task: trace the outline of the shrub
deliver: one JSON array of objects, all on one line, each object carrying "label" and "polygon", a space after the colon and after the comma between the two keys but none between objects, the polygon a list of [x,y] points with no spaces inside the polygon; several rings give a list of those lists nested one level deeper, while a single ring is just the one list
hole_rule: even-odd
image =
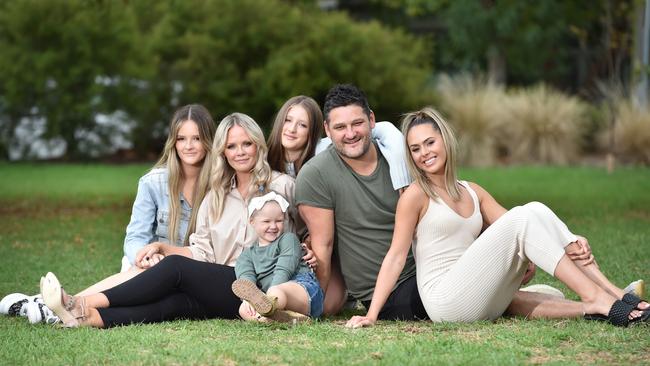
[{"label": "shrub", "polygon": [[499,128],[504,118],[504,105],[506,94],[503,88],[482,78],[476,78],[465,74],[456,77],[442,76],[437,85],[437,90],[440,95],[441,104],[440,108],[449,119],[450,123],[455,127],[459,143],[459,163],[463,165],[476,166],[494,165],[497,161]]},{"label": "shrub", "polygon": [[[112,2],[73,0],[37,1],[33,0],[0,1],[0,130],[0,149],[24,150],[19,146],[43,139],[45,143],[61,141],[67,150],[67,156],[78,158],[89,155],[94,151],[110,150],[113,131],[96,122],[98,116],[111,114],[121,110],[129,99],[135,99],[128,81],[141,74],[148,56],[140,51],[139,36],[135,14],[126,2]],[[31,133],[29,139],[19,141],[16,130],[45,121],[38,133]]]},{"label": "shrub", "polygon": [[504,132],[510,142],[508,146],[509,154],[513,162],[522,163],[534,163],[565,164],[576,161],[580,152],[580,143],[585,122],[587,109],[585,104],[578,99],[540,85],[536,87],[514,91],[508,99],[506,119],[503,126]]},{"label": "shrub", "polygon": [[[120,2],[71,0],[12,0],[0,2],[0,113],[0,157],[7,156],[19,121],[24,118],[43,119],[45,132],[42,137],[49,140],[63,138],[67,144],[66,157],[84,157],[103,146],[113,147],[110,140],[112,133],[98,124],[96,116],[126,113],[127,119],[135,122],[128,136],[140,154],[159,150],[170,114],[180,105],[188,103],[203,103],[217,120],[234,111],[246,112],[264,127],[286,98],[298,94],[308,94],[320,101],[332,84],[345,82],[357,84],[366,91],[379,119],[396,119],[398,113],[421,106],[430,90],[425,86],[430,73],[428,44],[402,31],[389,29],[375,22],[358,23],[342,13],[327,13],[308,6],[299,8],[281,0],[205,0],[165,1],[145,0]],[[95,139],[95,135],[104,135],[104,140]]]},{"label": "shrub", "polygon": [[260,105],[260,109],[270,115],[290,96],[298,94],[312,95],[319,103],[335,83],[354,83],[367,93],[370,105],[379,120],[396,120],[400,113],[420,107],[429,98],[426,83],[431,71],[427,65],[429,57],[426,45],[423,41],[398,30],[389,30],[376,22],[353,23],[348,16],[341,13],[317,14],[302,14],[301,17],[307,24],[299,37],[294,37],[271,53],[263,66],[251,70],[247,77],[250,83],[252,101]]},{"label": "shrub", "polygon": [[[375,22],[357,23],[342,13],[326,13],[307,7],[295,7],[281,1],[257,0],[215,0],[207,2],[195,0],[176,2],[163,2],[167,9],[152,31],[152,54],[160,55],[156,80],[152,80],[162,92],[159,100],[177,99],[178,104],[193,102],[205,103],[218,121],[229,112],[240,111],[248,114],[266,129],[277,110],[289,97],[299,94],[310,95],[320,102],[330,87],[337,83],[353,83],[363,88],[380,120],[396,117],[399,112],[420,106],[425,82],[430,73],[427,63],[429,57],[424,42],[401,31],[388,29]],[[180,85],[179,91],[174,91],[173,85]]]},{"label": "shrub", "polygon": [[[629,100],[620,99],[615,105],[615,122],[613,131],[614,133],[614,151],[617,156],[625,162],[650,165],[650,115],[649,111],[636,106]],[[604,132],[601,141],[602,146],[606,148],[610,142],[606,132]]]},{"label": "shrub", "polygon": [[462,75],[451,77],[445,75],[440,78],[437,85],[441,103],[440,109],[446,114],[457,131],[460,146],[459,162],[464,165],[482,166],[494,164],[501,161],[512,163],[532,163],[565,164],[576,161],[582,146],[586,124],[588,108],[586,104],[578,99],[548,88],[542,85],[531,88],[508,91],[484,78]]}]

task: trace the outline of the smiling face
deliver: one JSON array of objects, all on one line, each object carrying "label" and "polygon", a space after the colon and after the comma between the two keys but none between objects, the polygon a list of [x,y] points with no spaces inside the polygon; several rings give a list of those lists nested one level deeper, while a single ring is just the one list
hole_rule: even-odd
[{"label": "smiling face", "polygon": [[287,152],[295,152],[300,153],[306,147],[309,136],[310,126],[310,122],[308,114],[305,108],[300,105],[294,105],[288,110],[282,129],[281,144]]},{"label": "smiling face", "polygon": [[263,246],[267,245],[277,239],[282,234],[284,226],[284,215],[278,203],[273,201],[267,201],[262,208],[254,212],[250,220],[253,227],[258,237],[259,244]]},{"label": "smiling face", "polygon": [[235,124],[229,130],[227,134],[226,144],[224,152],[224,155],[229,165],[237,172],[251,172],[256,163],[257,153],[257,147],[255,144],[246,132],[245,129],[240,126]]},{"label": "smiling face", "polygon": [[447,158],[446,148],[441,133],[435,129],[432,123],[425,123],[413,127],[408,131],[407,138],[407,144],[412,158],[417,168],[421,170],[427,175],[443,175]]},{"label": "smiling face", "polygon": [[182,165],[195,166],[202,166],[206,153],[205,149],[200,137],[198,125],[192,120],[188,120],[183,122],[176,136],[175,148],[179,159]]},{"label": "smiling face", "polygon": [[357,159],[362,157],[368,152],[371,142],[371,131],[375,124],[374,115],[371,111],[370,116],[366,115],[362,107],[355,105],[347,105],[349,106],[338,107],[331,110],[328,116],[328,121],[325,125],[326,133],[330,137],[335,148],[340,155],[346,158],[353,159]]}]

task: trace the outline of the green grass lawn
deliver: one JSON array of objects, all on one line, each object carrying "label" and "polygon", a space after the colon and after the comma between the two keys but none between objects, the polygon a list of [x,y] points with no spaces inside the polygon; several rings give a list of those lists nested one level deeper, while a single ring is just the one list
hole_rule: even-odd
[{"label": "green grass lawn", "polygon": [[[471,324],[433,324],[429,322],[383,322],[371,329],[347,330],[342,325],[347,317],[330,318],[308,325],[295,326],[246,324],[240,321],[179,321],[153,325],[140,325],[103,330],[91,329],[64,329],[43,325],[29,325],[25,319],[2,316],[0,320],[0,365],[28,364],[262,364],[284,365],[299,364],[520,364],[525,363],[650,364],[650,327],[622,329],[599,323],[576,320],[530,321],[519,319],[502,319],[494,323],[482,322]],[[124,232],[139,178],[150,166],[0,164],[0,297],[12,292],[37,293],[39,277],[50,271],[54,271],[71,293],[119,270]],[[534,200],[543,202],[552,207],[574,232],[588,237],[602,269],[614,282],[623,285],[640,277],[650,282],[650,169],[620,169],[611,175],[594,168],[517,167],[510,168],[462,170],[461,178],[477,182],[490,191],[504,206],[509,207]],[[534,282],[551,284],[560,288],[571,298],[576,297],[553,278],[539,271]]]}]

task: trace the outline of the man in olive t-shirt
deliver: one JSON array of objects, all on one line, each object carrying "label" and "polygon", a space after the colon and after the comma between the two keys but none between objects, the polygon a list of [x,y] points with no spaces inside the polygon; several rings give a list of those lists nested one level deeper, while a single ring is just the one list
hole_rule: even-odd
[{"label": "man in olive t-shirt", "polygon": [[[296,200],[300,213],[307,225],[311,236],[312,248],[319,260],[317,274],[323,288],[327,289],[331,272],[331,256],[336,242],[343,277],[349,293],[368,307],[382,262],[391,244],[394,226],[395,214],[399,193],[392,188],[388,164],[371,138],[371,130],[374,126],[375,118],[362,91],[351,85],[337,85],[329,91],[324,105],[325,125],[326,134],[332,139],[332,145],[325,151],[311,159],[299,172],[296,184]],[[405,266],[391,295],[379,315],[380,319],[427,319],[426,314],[417,291],[414,257],[409,253]]]}]

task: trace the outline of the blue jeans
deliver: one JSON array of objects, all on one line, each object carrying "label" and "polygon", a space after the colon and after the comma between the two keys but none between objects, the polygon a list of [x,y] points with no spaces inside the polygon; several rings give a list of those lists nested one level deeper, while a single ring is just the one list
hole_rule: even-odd
[{"label": "blue jeans", "polygon": [[294,276],[291,280],[301,285],[306,291],[308,295],[309,303],[310,307],[310,311],[309,315],[313,318],[319,318],[323,311],[324,294],[316,277],[311,271],[307,273],[299,273]]}]

